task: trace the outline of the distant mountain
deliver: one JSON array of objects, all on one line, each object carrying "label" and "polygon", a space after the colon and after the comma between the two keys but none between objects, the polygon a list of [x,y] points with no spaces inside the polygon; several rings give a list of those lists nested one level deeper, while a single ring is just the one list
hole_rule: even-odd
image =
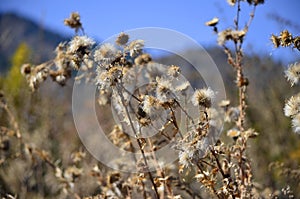
[{"label": "distant mountain", "polygon": [[66,39],[66,37],[49,30],[41,25],[28,19],[13,13],[0,13],[0,74],[6,72],[10,65],[10,59],[13,54],[18,46],[22,42],[26,42],[32,50],[34,57],[33,57],[35,62],[39,62],[43,61],[47,59],[52,55],[56,45],[60,42]]}]

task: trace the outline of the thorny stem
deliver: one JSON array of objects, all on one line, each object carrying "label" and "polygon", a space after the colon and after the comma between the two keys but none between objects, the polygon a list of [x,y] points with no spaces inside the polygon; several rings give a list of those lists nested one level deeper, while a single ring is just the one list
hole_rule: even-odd
[{"label": "thorny stem", "polygon": [[[137,142],[140,150],[142,154],[143,159],[148,171],[147,172],[149,176],[151,182],[154,188],[155,194],[156,194],[156,198],[160,198],[159,197],[158,191],[156,185],[154,181],[154,179],[149,169],[148,163],[146,158],[145,153],[143,149],[142,144],[135,129],[129,113],[129,112],[125,103],[125,100],[121,90],[122,89],[122,85],[121,88],[119,84],[117,84],[117,87],[118,93],[120,96],[122,103],[123,107],[124,106],[126,114],[129,120],[130,124],[131,127],[134,133],[136,138],[137,138]],[[122,84],[122,83],[123,82],[119,83]]]}]

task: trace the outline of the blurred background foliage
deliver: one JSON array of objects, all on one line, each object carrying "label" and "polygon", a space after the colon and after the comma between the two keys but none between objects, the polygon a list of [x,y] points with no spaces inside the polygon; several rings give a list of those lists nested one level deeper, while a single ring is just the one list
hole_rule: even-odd
[{"label": "blurred background foliage", "polygon": [[5,76],[4,77],[1,83],[4,91],[5,93],[9,93],[9,98],[13,99],[14,105],[18,105],[22,99],[22,95],[24,95],[23,91],[25,88],[26,80],[25,80],[20,72],[20,69],[23,64],[29,62],[30,60],[30,51],[29,46],[25,43],[21,43],[17,48],[12,58],[11,59],[11,66],[9,70]]},{"label": "blurred background foliage", "polygon": [[[78,139],[71,112],[72,81],[69,81],[65,87],[60,87],[48,80],[42,86],[38,92],[32,94],[20,73],[21,65],[29,61],[37,63],[53,56],[52,52],[59,41],[63,41],[65,37],[45,29],[41,30],[39,26],[31,21],[10,13],[0,15],[0,35],[7,35],[8,30],[18,29],[18,31],[11,31],[6,42],[0,42],[1,55],[0,60],[1,66],[0,87],[3,91],[18,121],[24,140],[31,145],[50,152],[51,157],[55,160],[59,160],[59,165],[68,165],[71,161],[71,153],[83,147]],[[249,151],[255,175],[255,180],[263,187],[267,186],[274,190],[279,189],[286,185],[290,185],[295,194],[300,193],[299,183],[288,177],[281,177],[276,169],[270,169],[269,164],[276,161],[285,162],[286,166],[297,169],[300,162],[300,137],[291,131],[290,120],[284,116],[283,111],[284,101],[293,94],[297,93],[298,87],[291,88],[284,78],[283,72],[285,67],[279,62],[274,62],[271,57],[264,57],[254,54],[245,59],[245,72],[250,81],[248,96],[248,116],[247,120],[248,126],[254,127],[260,134],[258,138],[252,141]],[[53,172],[46,172],[50,169],[41,161],[32,159],[30,165],[25,164],[25,159],[10,160],[0,165],[0,195],[6,193],[18,193],[21,198],[59,197],[58,188]],[[219,47],[212,47],[207,50],[220,70],[225,84],[228,99],[235,99],[236,90],[231,66],[227,64],[226,56]],[[196,85],[198,80],[189,70],[189,65],[174,55],[170,55],[166,57],[158,57],[157,61],[167,64],[175,64],[181,66],[185,72]],[[95,181],[83,179],[76,186],[78,193],[82,196],[99,192]],[[83,168],[88,168],[97,163],[88,153]],[[8,125],[7,115],[0,110],[0,126]],[[106,118],[103,113],[109,110],[99,109],[99,120],[104,120],[108,124],[111,118]],[[192,57],[194,52],[191,48],[185,52]],[[113,128],[107,125],[107,129]]]}]

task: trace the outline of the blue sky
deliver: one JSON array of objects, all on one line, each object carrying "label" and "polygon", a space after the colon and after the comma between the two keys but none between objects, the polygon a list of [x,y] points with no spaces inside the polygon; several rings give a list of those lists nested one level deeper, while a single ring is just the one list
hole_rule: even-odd
[{"label": "blue sky", "polygon": [[[78,11],[81,15],[85,30],[87,34],[100,40],[107,38],[122,31],[135,28],[148,27],[155,27],[170,28],[185,34],[194,39],[202,45],[206,46],[216,43],[216,37],[209,28],[203,24],[215,16],[220,18],[220,29],[225,28],[232,24],[232,20],[235,15],[235,9],[227,4],[226,0],[211,0],[207,1],[195,0],[186,1],[162,0],[140,1],[134,0],[120,1],[80,0],[12,0],[0,0],[0,12],[13,11],[32,19],[46,27],[64,34],[72,34],[73,32],[63,25],[63,19],[69,16],[70,11]],[[265,4],[258,7],[255,18],[247,36],[245,48],[251,53],[262,54],[270,56],[278,60],[283,60],[286,64],[295,60],[299,57],[300,52],[284,49],[274,50],[269,39],[270,35],[273,33],[279,34],[280,30],[287,27],[293,34],[299,34],[300,4],[300,0],[266,0]],[[269,17],[274,14],[292,22],[293,26],[284,26]],[[250,11],[246,3],[242,7],[242,14],[241,24],[245,23]]]}]

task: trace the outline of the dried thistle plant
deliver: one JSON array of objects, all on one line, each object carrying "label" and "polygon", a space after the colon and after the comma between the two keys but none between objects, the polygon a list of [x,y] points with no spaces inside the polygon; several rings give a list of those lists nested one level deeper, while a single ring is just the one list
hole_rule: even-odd
[{"label": "dried thistle plant", "polygon": [[[294,132],[299,134],[300,132],[300,125],[299,102],[300,104],[299,97],[299,92],[297,95],[289,97],[291,98],[287,100],[286,101],[284,108],[284,112],[285,116],[290,117],[292,120],[292,127]],[[272,33],[271,40],[275,48],[282,47],[288,47],[295,48],[299,50],[300,37],[298,36],[294,36],[287,30],[283,30],[280,34],[280,36],[276,36]],[[296,62],[297,63],[290,64],[286,70],[285,72],[285,76],[287,80],[291,85],[291,87],[298,84],[300,77],[300,64]]]},{"label": "dried thistle plant", "polygon": [[[255,198],[256,189],[253,184],[253,173],[250,158],[246,155],[248,139],[258,136],[257,132],[251,128],[246,129],[247,87],[249,83],[248,79],[244,74],[243,49],[242,47],[255,14],[256,7],[260,4],[264,4],[264,1],[246,1],[252,8],[248,21],[244,26],[241,26],[241,19],[240,15],[241,11],[241,5],[244,1],[238,0],[236,1],[228,1],[228,4],[235,7],[237,13],[233,23],[233,28],[228,28],[221,31],[218,28],[219,21],[217,17],[205,24],[208,26],[212,26],[214,31],[218,36],[217,40],[219,45],[223,48],[228,59],[228,63],[232,66],[236,74],[236,84],[238,91],[238,106],[231,106],[230,101],[224,101],[219,105],[224,109],[225,115],[224,121],[233,124],[231,128],[227,130],[227,135],[233,139],[233,143],[224,143],[221,141],[219,145],[210,148],[210,152],[205,160],[199,163],[198,167],[200,172],[197,179],[206,186],[210,188],[216,197],[221,198]],[[230,46],[230,42],[232,43],[232,47]]]},{"label": "dried thistle plant", "polygon": [[271,39],[272,43],[273,44],[275,48],[282,47],[290,47],[295,48],[300,51],[300,37],[298,36],[293,36],[288,30],[284,30],[282,31],[281,31],[279,36],[277,36],[273,34],[272,35],[270,39]]},{"label": "dried thistle plant", "polygon": [[[214,18],[205,24],[211,27],[218,35],[218,44],[223,47],[225,53],[236,74],[236,84],[238,92],[238,104],[231,104],[229,100],[222,101],[218,110],[213,106],[216,93],[208,87],[194,90],[188,82],[181,78],[181,71],[180,66],[174,65],[167,66],[154,62],[150,55],[144,52],[144,40],[131,40],[129,35],[123,32],[116,38],[115,43],[108,43],[97,46],[94,40],[85,35],[78,13],[72,13],[69,19],[64,20],[66,25],[75,30],[76,35],[69,41],[59,44],[55,51],[55,58],[39,65],[24,64],[21,71],[27,80],[32,91],[36,91],[43,82],[49,77],[55,82],[62,86],[71,78],[72,70],[84,72],[75,80],[83,80],[97,85],[97,100],[100,106],[111,105],[117,114],[120,124],[114,125],[108,136],[113,144],[123,150],[133,153],[131,161],[137,168],[138,173],[125,173],[110,170],[101,164],[85,165],[86,153],[80,149],[70,154],[70,162],[63,166],[59,160],[51,156],[46,150],[35,147],[30,143],[23,140],[17,122],[9,115],[11,123],[10,127],[1,127],[1,150],[7,149],[9,136],[14,136],[21,140],[21,151],[33,160],[40,160],[51,168],[51,174],[56,178],[60,191],[68,197],[81,198],[77,193],[76,186],[83,178],[93,179],[98,188],[97,195],[85,198],[238,198],[263,198],[264,194],[260,193],[253,181],[253,175],[251,160],[247,153],[249,139],[257,137],[258,133],[246,124],[247,88],[249,82],[244,73],[243,51],[242,46],[247,35],[249,27],[254,17],[256,6],[263,4],[264,0],[230,0],[228,5],[235,6],[237,12],[233,27],[219,31],[217,27],[220,22],[218,18]],[[162,167],[163,162],[158,160],[155,152],[166,144],[170,144],[178,153],[178,161],[170,166]],[[293,126],[296,132],[300,132],[299,97],[295,96],[288,101],[284,110],[286,115],[293,118]],[[277,37],[273,35],[272,40],[275,46],[299,46],[298,37],[294,37],[286,31]],[[245,26],[241,27],[240,16],[241,8],[240,4],[246,2],[254,9]],[[230,128],[223,130],[232,141],[215,140],[220,124],[224,121],[230,124]],[[297,64],[291,66],[286,75],[288,79],[293,85],[298,83],[299,77]],[[294,196],[288,187],[281,190],[280,194],[272,193],[267,196]],[[12,116],[1,93],[0,94],[0,107]],[[149,82],[146,86],[138,87],[136,83],[143,80]],[[180,110],[185,118],[184,125],[177,114]],[[118,167],[124,167],[123,163],[115,161]],[[83,31],[83,36],[77,35],[79,29]],[[198,113],[191,114],[189,106]],[[233,43],[233,49],[228,46]],[[1,163],[6,160],[1,158]]]}]

